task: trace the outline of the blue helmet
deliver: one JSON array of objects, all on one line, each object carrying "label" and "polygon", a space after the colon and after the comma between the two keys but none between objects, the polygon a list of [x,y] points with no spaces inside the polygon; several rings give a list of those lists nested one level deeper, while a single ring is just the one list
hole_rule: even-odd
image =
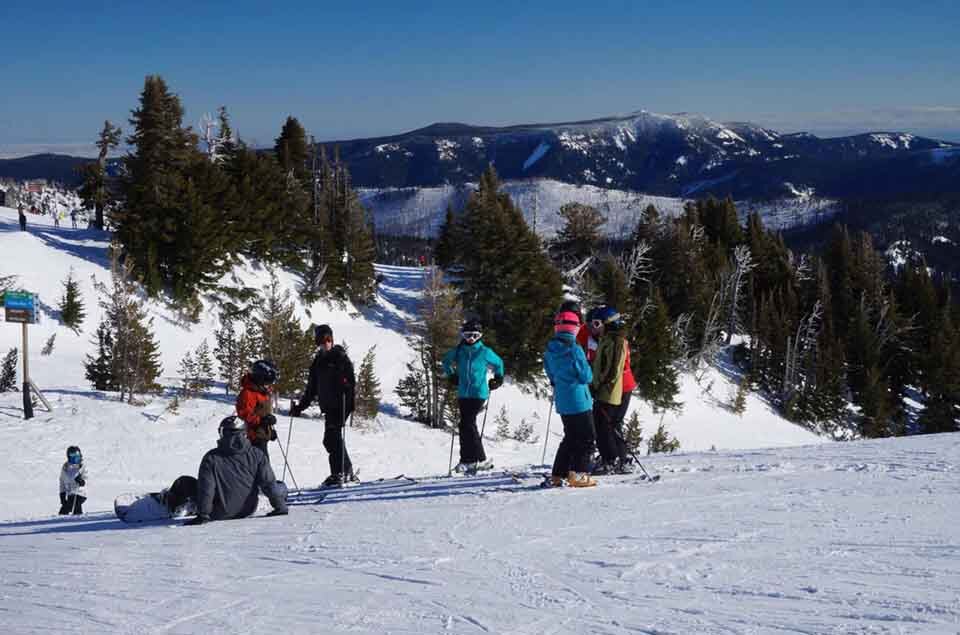
[{"label": "blue helmet", "polygon": [[621,314],[613,306],[605,305],[591,311],[591,320],[595,320],[615,330],[620,328],[623,324]]}]

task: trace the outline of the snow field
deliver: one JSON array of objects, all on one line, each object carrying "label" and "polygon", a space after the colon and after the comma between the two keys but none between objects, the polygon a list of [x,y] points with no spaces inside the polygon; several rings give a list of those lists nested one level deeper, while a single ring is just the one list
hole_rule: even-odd
[{"label": "snow field", "polygon": [[[460,479],[402,496],[379,495],[292,507],[288,517],[214,523],[198,528],[167,525],[125,526],[112,516],[112,500],[120,493],[159,489],[181,474],[195,473],[199,460],[215,443],[217,422],[232,411],[233,398],[215,390],[203,398],[183,401],[177,414],[167,412],[170,392],[135,407],[89,389],[81,364],[99,319],[90,276],[108,282],[105,233],[55,228],[33,218],[29,233],[18,232],[14,210],[0,209],[0,252],[7,256],[0,273],[18,275],[20,286],[39,293],[44,306],[43,323],[30,327],[32,374],[55,409],[22,421],[19,393],[0,394],[0,492],[0,614],[4,633],[47,633],[52,625],[66,633],[318,633],[690,633],[857,632],[956,633],[960,625],[960,546],[956,539],[960,436],[950,435],[838,444],[827,442],[781,419],[753,395],[742,419],[724,407],[735,385],[717,370],[699,384],[683,377],[683,412],[663,419],[686,453],[640,458],[664,479],[652,485],[630,477],[607,477],[593,490],[532,490],[536,478],[498,492]],[[375,343],[384,399],[379,425],[368,431],[348,430],[348,448],[363,478],[446,474],[450,436],[403,419],[393,390],[411,356],[406,336],[425,270],[381,266],[380,304],[368,309],[331,309],[320,303],[302,310],[303,324],[328,322],[356,362]],[[538,412],[534,433],[543,441],[548,406],[508,384],[494,393],[484,444],[500,468],[539,465],[542,445],[493,440],[493,415],[505,404],[514,425]],[[150,302],[167,385],[173,385],[179,359],[206,337],[212,346],[216,315],[205,313],[199,324],[182,326],[162,303]],[[318,412],[293,422],[290,462],[300,486],[312,489],[329,473]],[[81,446],[90,475],[84,517],[56,518],[58,472],[69,444]],[[69,266],[81,282],[88,313],[81,336],[60,327],[53,314]],[[235,273],[249,286],[265,286],[269,273],[248,262]],[[0,328],[0,354],[19,344],[20,328],[10,324]],[[552,415],[548,458],[559,440],[560,418]],[[637,404],[647,436],[660,420]],[[38,350],[56,332],[54,355],[40,358]],[[291,419],[280,413],[278,434],[285,443]],[[279,474],[284,470],[278,446],[271,443],[271,458]],[[281,271],[283,285],[295,282]]]}]

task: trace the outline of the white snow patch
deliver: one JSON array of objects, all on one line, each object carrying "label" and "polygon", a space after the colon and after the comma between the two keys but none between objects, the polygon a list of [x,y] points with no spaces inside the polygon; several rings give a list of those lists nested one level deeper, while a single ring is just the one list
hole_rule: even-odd
[{"label": "white snow patch", "polygon": [[685,155],[681,155],[675,160],[675,164],[683,166],[687,165],[688,161],[688,159]]},{"label": "white snow patch", "polygon": [[590,169],[584,169],[582,172],[584,179],[591,182],[595,182],[597,180],[594,172]]},{"label": "white snow patch", "polygon": [[375,146],[374,151],[381,154],[386,153],[398,151],[400,148],[399,144],[391,143],[387,144],[382,144]]},{"label": "white snow patch", "polygon": [[948,244],[953,244],[953,241],[946,237],[941,235],[932,237],[932,243],[935,244],[941,243]]},{"label": "white snow patch", "polygon": [[541,142],[524,162],[521,170],[525,171],[528,169],[543,157],[549,150],[551,146],[545,142]]},{"label": "white snow patch", "polygon": [[458,143],[452,140],[444,139],[438,139],[434,141],[438,156],[440,161],[452,161],[456,160],[456,149],[460,147]]},{"label": "white snow patch", "polygon": [[903,133],[894,135],[883,133],[870,134],[870,138],[877,144],[895,149],[909,149],[912,142],[915,137],[911,134]]}]

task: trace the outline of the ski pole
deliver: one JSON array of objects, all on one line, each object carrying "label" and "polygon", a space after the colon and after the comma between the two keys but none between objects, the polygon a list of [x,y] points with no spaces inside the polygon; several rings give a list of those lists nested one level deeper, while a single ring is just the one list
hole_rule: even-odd
[{"label": "ski pole", "polygon": [[448,466],[448,477],[452,476],[452,464],[455,438],[454,429],[452,425],[450,428],[451,437],[449,457]]},{"label": "ski pole", "polygon": [[[292,434],[292,430],[294,419],[293,415],[291,413],[289,426],[288,431],[288,436],[285,454],[289,452],[289,448]],[[285,476],[287,468],[286,460],[285,460],[283,475],[281,481],[285,480]],[[278,441],[279,444],[279,438]]]},{"label": "ski pole", "polygon": [[345,467],[345,460],[346,452],[345,448],[346,428],[346,396],[344,392],[342,395],[341,426],[340,454],[341,472],[342,479],[346,480]]},{"label": "ski pole", "polygon": [[541,461],[541,464],[545,464],[545,459],[547,447],[549,436],[551,419],[554,406],[554,396],[552,393],[550,403],[550,407],[548,413],[548,418],[544,444]]},{"label": "ski pole", "polygon": [[298,496],[302,494],[302,491],[297,482],[288,461],[287,454],[284,449],[283,444],[278,441],[278,445],[284,460],[285,469],[284,470],[284,477],[286,472],[286,471],[290,471],[292,481],[297,490],[297,494]]},{"label": "ski pole", "polygon": [[650,475],[639,460],[634,452],[630,449],[620,431],[616,426],[611,426],[614,434],[620,442],[624,444],[625,448],[631,457],[640,468],[647,479],[652,482],[660,479],[659,475],[652,477]]},{"label": "ski pole", "polygon": [[481,441],[482,443],[483,433],[484,435],[485,426],[490,405],[490,396],[488,396],[488,399],[485,405],[484,414],[480,435]]}]

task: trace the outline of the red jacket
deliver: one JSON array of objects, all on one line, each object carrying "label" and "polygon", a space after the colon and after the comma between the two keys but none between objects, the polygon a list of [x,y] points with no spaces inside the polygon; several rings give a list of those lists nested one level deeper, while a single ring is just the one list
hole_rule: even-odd
[{"label": "red jacket", "polygon": [[[584,350],[588,360],[591,364],[596,356],[597,345],[596,340],[592,339],[588,326],[583,324],[577,334],[576,340]],[[629,342],[626,342],[626,350],[625,363],[623,377],[623,390],[624,394],[631,392],[635,389],[637,385],[630,366],[630,351]]]},{"label": "red jacket", "polygon": [[[237,415],[247,423],[247,436],[252,441],[256,440],[257,430],[260,426],[261,418],[266,415],[272,413],[272,406],[271,402],[272,392],[271,388],[258,385],[254,382],[249,374],[245,374],[241,379],[241,390],[236,399],[236,407]],[[269,439],[269,431],[265,431],[267,436],[265,438]]]}]

